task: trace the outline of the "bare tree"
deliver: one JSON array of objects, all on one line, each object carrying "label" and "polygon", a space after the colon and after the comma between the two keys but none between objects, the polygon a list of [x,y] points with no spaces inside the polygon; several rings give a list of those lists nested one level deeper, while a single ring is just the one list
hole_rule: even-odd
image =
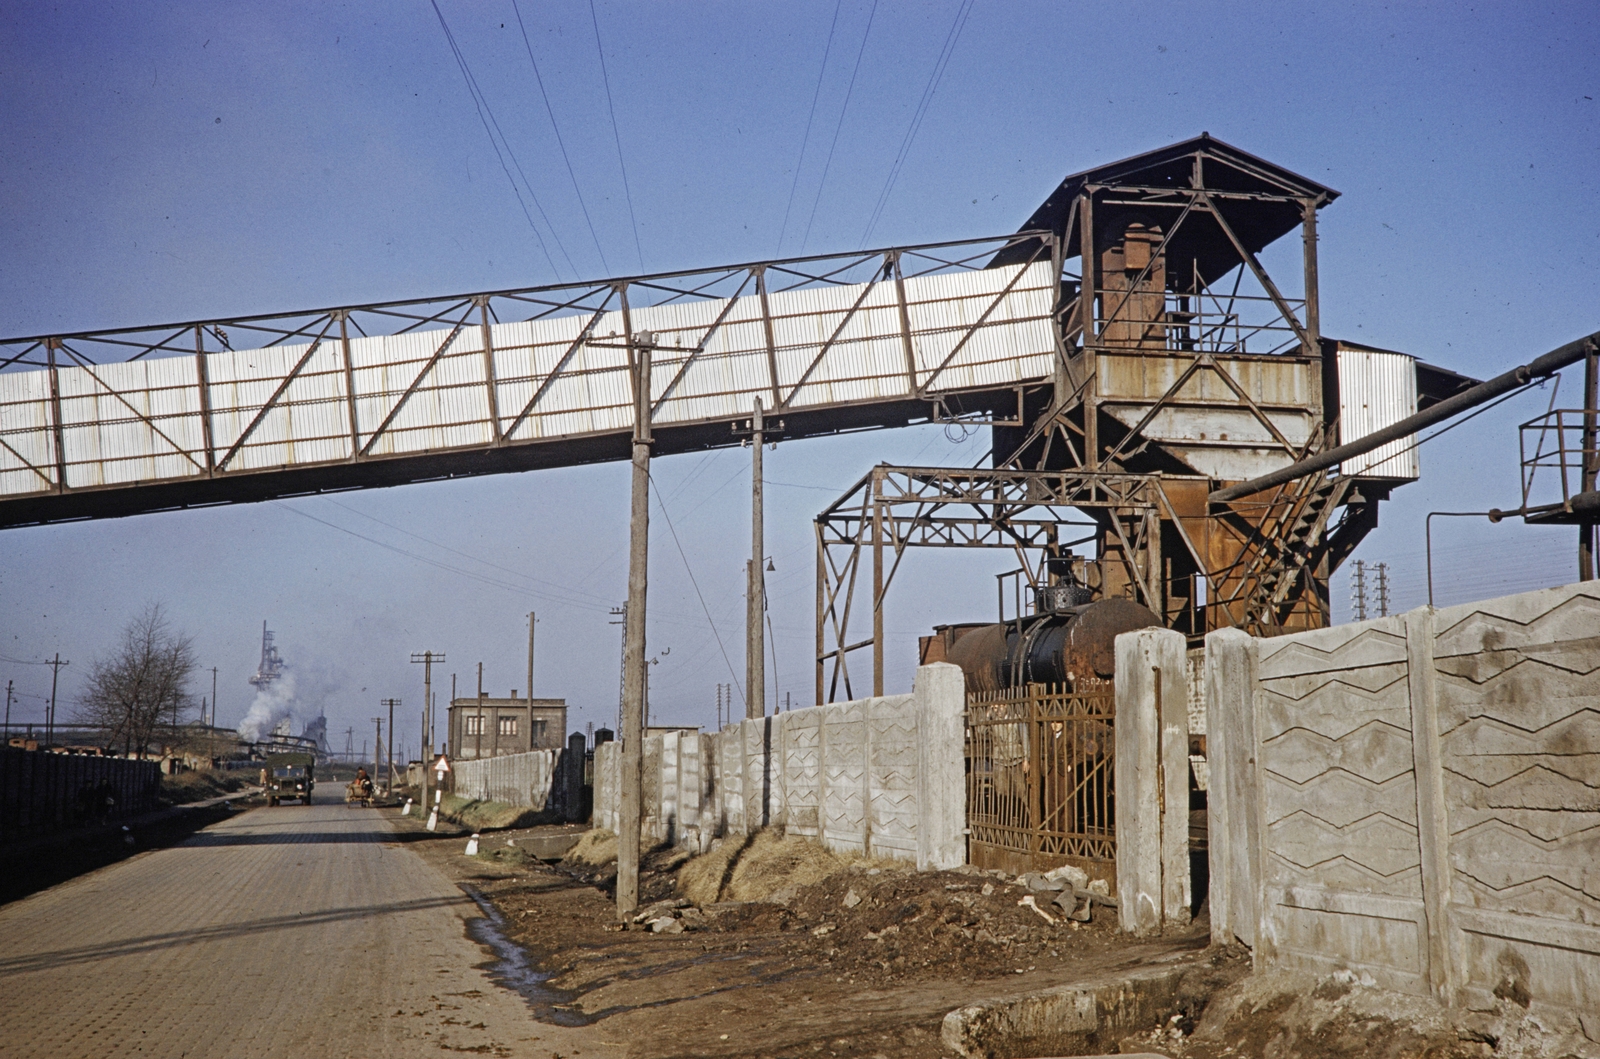
[{"label": "bare tree", "polygon": [[126,754],[142,756],[153,736],[167,725],[176,728],[182,713],[192,705],[185,686],[196,665],[192,638],[173,629],[161,603],[152,603],[125,625],[121,642],[109,657],[92,662],[86,690],[79,703],[78,720],[103,730],[110,744],[122,743]]}]

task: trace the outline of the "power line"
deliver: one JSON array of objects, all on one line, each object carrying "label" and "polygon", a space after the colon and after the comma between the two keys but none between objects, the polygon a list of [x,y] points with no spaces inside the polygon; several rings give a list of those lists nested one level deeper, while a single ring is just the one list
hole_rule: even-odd
[{"label": "power line", "polygon": [[[659,490],[652,488],[652,492],[667,524],[670,532],[698,598],[725,662],[737,686],[739,680],[727,654],[719,633],[693,573],[667,510],[661,499]],[[743,693],[741,686],[740,693],[742,699]]]},{"label": "power line", "polygon": [[576,195],[604,269],[609,275],[610,269],[585,203],[556,120],[532,50],[517,0],[512,0],[512,4],[536,80],[559,147]]},{"label": "power line", "polygon": [[597,601],[605,602],[609,598],[590,593],[586,593],[572,587],[551,582],[526,574],[521,571],[499,565],[471,554],[422,536],[332,499],[331,497],[323,497],[326,501],[345,510],[417,540],[470,560],[557,591],[573,593],[582,596],[587,596]]},{"label": "power line", "polygon": [[612,126],[625,193],[641,273],[645,269],[627,174],[609,83],[609,76],[606,68],[594,0],[589,0],[592,19],[610,119]]},{"label": "power line", "polygon": [[1351,601],[1353,617],[1358,621],[1365,621],[1368,617],[1368,603],[1365,574],[1365,565],[1363,559],[1354,559],[1352,563],[1351,582]]},{"label": "power line", "polygon": [[820,200],[826,181],[856,80],[861,64],[877,5],[877,0],[873,0],[864,32],[832,139],[828,154],[808,218],[799,253],[804,254]]},{"label": "power line", "polygon": [[825,74],[840,10],[842,6],[842,0],[837,0],[827,39],[802,142],[799,158],[797,162],[774,256],[780,255],[783,241],[803,166],[807,146]]},{"label": "power line", "polygon": [[[570,267],[572,263],[560,241],[559,236],[539,202],[502,132],[485,97],[482,93],[438,5],[437,0],[430,0],[455,58],[466,82],[481,122],[523,212],[553,272],[560,278],[560,271],[550,254],[539,230],[528,210],[515,178],[506,164],[505,157],[509,155],[528,188],[529,195],[544,219]],[[500,140],[496,140],[496,133],[500,133]],[[500,148],[504,141],[504,155]]]},{"label": "power line", "polygon": [[513,592],[578,607],[597,610],[602,609],[599,605],[550,596],[531,589],[457,567],[384,542],[323,519],[279,501],[277,506],[315,522],[385,549],[446,571]]},{"label": "power line", "polygon": [[948,64],[972,6],[974,0],[961,0],[954,20],[934,67],[890,171],[889,176],[873,210],[861,242],[865,246],[878,222],[914,140]]}]

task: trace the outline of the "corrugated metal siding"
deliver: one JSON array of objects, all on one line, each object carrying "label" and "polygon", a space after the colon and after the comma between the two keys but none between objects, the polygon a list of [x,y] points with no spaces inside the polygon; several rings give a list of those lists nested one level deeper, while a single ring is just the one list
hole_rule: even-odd
[{"label": "corrugated metal siding", "polygon": [[[773,333],[771,356],[759,298],[751,284],[730,310],[728,300],[685,300],[631,309],[632,330],[651,330],[667,347],[654,356],[651,388],[659,426],[725,420],[748,413],[754,396],[794,409],[912,398],[920,387],[935,393],[1048,379],[1054,358],[1052,266],[1039,264],[914,277],[903,282],[913,358],[909,372],[897,290],[893,281],[778,291],[768,297]],[[195,359],[179,356],[93,367],[60,369],[68,487],[162,481],[202,475],[206,462]],[[354,382],[357,444],[375,456],[480,448],[493,442],[483,332],[474,313],[452,337],[454,324],[393,336],[351,337],[348,356]],[[207,355],[213,439],[218,462],[237,444],[223,472],[255,471],[351,459],[350,406],[343,344],[330,333],[252,431],[249,427],[314,341]],[[518,418],[541,387],[551,383],[508,439],[518,442],[631,431],[634,407],[621,308],[615,305],[597,321],[589,340],[572,349],[592,311],[492,326],[493,368],[502,430]],[[47,371],[0,373],[0,496],[44,492],[55,484]],[[553,382],[550,376],[571,349],[572,355]]]},{"label": "corrugated metal siding", "polygon": [[[1417,406],[1415,359],[1404,354],[1340,348],[1337,354],[1340,395],[1340,442],[1348,444],[1414,414]],[[1340,468],[1343,475],[1408,480],[1416,480],[1420,474],[1419,458],[1413,434],[1343,463]]]},{"label": "corrugated metal siding", "polygon": [[48,376],[46,372],[0,373],[0,495],[20,495],[49,491],[55,487],[56,471],[53,460],[48,407]]}]

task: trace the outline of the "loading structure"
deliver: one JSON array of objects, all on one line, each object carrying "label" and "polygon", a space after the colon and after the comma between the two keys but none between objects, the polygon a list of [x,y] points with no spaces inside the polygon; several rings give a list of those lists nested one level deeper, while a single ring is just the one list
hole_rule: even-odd
[{"label": "loading structure", "polygon": [[[987,264],[1003,269],[1050,254],[1057,295],[1051,316],[1057,355],[1050,380],[1018,387],[1015,413],[994,417],[987,466],[965,469],[879,466],[816,517],[817,575],[816,686],[819,702],[856,693],[849,656],[871,648],[873,694],[883,693],[883,603],[907,547],[1012,548],[1033,593],[1041,593],[1072,568],[1097,598],[1131,600],[1196,642],[1212,629],[1235,626],[1263,636],[1329,624],[1329,576],[1377,524],[1380,501],[1420,474],[1414,438],[1404,437],[1338,465],[1220,503],[1211,495],[1375,433],[1473,385],[1475,381],[1396,352],[1327,337],[1322,332],[1318,293],[1317,216],[1337,191],[1203,134],[1196,138],[1067,177]],[[870,577],[871,633],[852,634],[851,616],[858,584]],[[1299,254],[1274,244],[1299,232]],[[1092,551],[1089,561],[1073,560],[1075,546]]]}]

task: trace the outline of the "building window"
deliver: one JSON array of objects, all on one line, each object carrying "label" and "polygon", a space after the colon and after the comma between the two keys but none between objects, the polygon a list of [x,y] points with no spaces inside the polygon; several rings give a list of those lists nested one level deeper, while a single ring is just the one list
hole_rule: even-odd
[{"label": "building window", "polygon": [[469,735],[478,735],[483,733],[483,716],[479,714],[477,715],[469,715],[464,718],[465,725],[464,734]]},{"label": "building window", "polygon": [[498,721],[498,734],[503,737],[515,737],[518,732],[518,718],[514,717],[501,717]]}]

